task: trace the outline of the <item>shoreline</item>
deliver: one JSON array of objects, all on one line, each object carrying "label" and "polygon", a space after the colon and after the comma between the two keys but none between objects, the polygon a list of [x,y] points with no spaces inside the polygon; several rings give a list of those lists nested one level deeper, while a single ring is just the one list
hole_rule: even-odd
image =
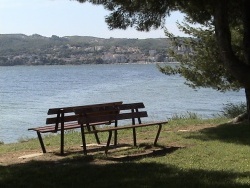
[{"label": "shoreline", "polygon": [[134,65],[138,64],[138,65],[142,64],[141,65],[145,64],[146,65],[150,64],[154,65],[159,64],[181,64],[178,62],[139,62],[135,63],[102,63],[100,64],[96,63],[92,63],[76,64],[37,64],[39,65],[32,64],[16,65],[0,65],[0,67],[12,67],[29,66],[67,66],[71,65],[74,66],[91,65]]}]

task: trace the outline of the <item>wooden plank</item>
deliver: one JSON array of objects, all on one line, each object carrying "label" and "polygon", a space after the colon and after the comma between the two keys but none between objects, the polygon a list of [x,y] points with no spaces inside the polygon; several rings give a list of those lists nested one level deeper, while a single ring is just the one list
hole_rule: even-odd
[{"label": "wooden plank", "polygon": [[74,112],[74,109],[77,108],[89,108],[101,106],[106,106],[119,105],[123,103],[122,101],[117,101],[119,102],[113,102],[105,103],[95,104],[89,105],[75,106],[67,107],[53,108],[49,109],[47,114],[50,115],[56,114],[60,112],[59,111],[63,109],[65,114],[66,113]]},{"label": "wooden plank", "polygon": [[[43,133],[50,132],[54,132],[55,131],[55,127],[45,127],[41,128],[37,128],[32,130],[37,131]],[[76,129],[76,128],[80,128],[80,125],[78,124],[74,124],[76,125],[68,125],[64,127],[65,130]],[[61,130],[61,126],[59,126],[58,129],[58,131]]]},{"label": "wooden plank", "polygon": [[[55,126],[53,125],[49,126],[45,126],[33,128],[29,128],[28,130],[30,130],[37,131],[42,133],[53,132],[55,131]],[[81,125],[77,123],[79,122],[74,122],[76,123],[65,124],[64,127],[64,129],[67,130],[73,129],[80,128]],[[107,121],[105,122],[98,122],[90,124],[89,126],[93,126],[100,125],[109,124],[113,122],[109,122]],[[61,126],[59,123],[58,130],[58,131],[61,130]],[[84,126],[86,126],[85,124]]]},{"label": "wooden plank", "polygon": [[96,132],[105,132],[117,130],[129,129],[134,128],[143,127],[157,125],[167,124],[169,122],[165,121],[161,121],[163,122],[154,122],[150,123],[138,124],[134,125],[122,126],[114,127],[99,129],[94,131],[86,132],[84,133],[87,134],[92,134]]},{"label": "wooden plank", "polygon": [[112,114],[104,114],[106,115],[99,114],[96,116],[92,114],[92,115],[85,117],[79,117],[79,124],[86,124],[98,122],[105,121],[107,121],[122,120],[135,118],[148,117],[146,110],[141,112],[128,113]]},{"label": "wooden plank", "polygon": [[141,102],[139,103],[133,103],[125,104],[117,105],[117,108],[120,110],[127,110],[138,109],[145,108],[144,104]]},{"label": "wooden plank", "polygon": [[64,116],[64,118],[51,117],[46,119],[46,124],[54,124],[58,123],[67,122],[78,121],[78,115],[73,114],[73,115]]},{"label": "wooden plank", "polygon": [[87,108],[75,108],[74,110],[75,114],[89,115],[94,114],[92,115],[104,114],[117,113],[120,111],[118,110],[117,110],[116,106],[112,105],[113,106],[102,106]]}]

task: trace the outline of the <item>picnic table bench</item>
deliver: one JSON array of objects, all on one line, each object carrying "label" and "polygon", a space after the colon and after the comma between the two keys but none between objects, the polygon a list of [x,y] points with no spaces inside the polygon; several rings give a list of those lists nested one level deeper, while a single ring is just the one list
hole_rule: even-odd
[{"label": "picnic table bench", "polygon": [[[89,109],[85,108],[74,108],[75,114],[79,116],[78,122],[81,126],[81,132],[83,145],[83,149],[85,156],[87,153],[86,142],[85,138],[85,134],[96,134],[102,132],[108,132],[108,137],[105,152],[107,155],[110,144],[113,131],[115,134],[114,145],[118,144],[117,143],[117,131],[128,129],[133,129],[133,142],[135,147],[137,145],[136,136],[136,128],[150,126],[154,126],[158,125],[158,128],[154,142],[154,145],[156,145],[162,128],[162,125],[168,123],[167,121],[160,121],[156,122],[142,123],[141,118],[148,117],[147,111],[140,111],[139,109],[145,108],[144,104],[141,101],[140,103],[120,104],[113,106],[109,106],[105,108],[93,108]],[[84,131],[84,127],[90,127],[92,123],[104,122],[114,122],[115,126],[103,127],[89,131]],[[131,120],[131,124],[125,125],[118,125],[119,120]]]},{"label": "picnic table bench", "polygon": [[[47,125],[34,128],[30,128],[27,130],[31,130],[36,131],[39,140],[43,153],[46,153],[46,151],[43,140],[41,134],[42,133],[56,133],[60,131],[61,144],[60,149],[62,155],[64,152],[64,131],[72,129],[82,128],[85,126],[78,123],[78,116],[74,112],[75,109],[85,109],[85,111],[92,111],[92,109],[104,109],[107,107],[111,107],[122,104],[122,102],[112,102],[108,103],[105,103],[89,105],[80,106],[76,106],[57,108],[53,108],[49,109],[47,114],[50,116],[46,119],[46,124]],[[88,131],[95,130],[95,126],[98,125],[105,124],[109,124],[113,122],[111,121],[96,121],[88,124]],[[98,144],[100,144],[100,141],[97,132],[94,132],[95,137]]]}]

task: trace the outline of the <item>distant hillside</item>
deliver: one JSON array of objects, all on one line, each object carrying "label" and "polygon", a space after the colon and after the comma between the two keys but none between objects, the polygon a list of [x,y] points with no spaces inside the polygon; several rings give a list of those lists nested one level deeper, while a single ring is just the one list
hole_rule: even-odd
[{"label": "distant hillside", "polygon": [[27,65],[45,65],[84,64],[119,63],[128,63],[169,61],[169,57],[167,55],[167,50],[170,46],[169,40],[165,38],[153,39],[135,39],[113,38],[107,39],[85,36],[73,36],[59,37],[55,35],[51,37],[46,37],[36,34],[29,36],[21,34],[0,34],[0,66]]}]

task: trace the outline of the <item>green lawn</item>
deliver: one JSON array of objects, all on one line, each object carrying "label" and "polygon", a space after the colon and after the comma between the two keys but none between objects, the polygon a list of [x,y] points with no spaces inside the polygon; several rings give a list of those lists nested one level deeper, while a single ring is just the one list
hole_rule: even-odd
[{"label": "green lawn", "polygon": [[[143,144],[141,147],[133,148],[116,153],[111,151],[107,157],[101,153],[95,155],[83,156],[80,152],[66,155],[62,160],[52,161],[42,161],[37,158],[30,162],[10,165],[5,165],[0,163],[0,187],[88,187],[150,187],[158,188],[165,187],[250,187],[250,127],[249,123],[235,124],[227,124],[225,119],[215,119],[211,120],[174,120],[164,127],[159,139],[159,147],[166,148],[151,155],[143,155],[139,157],[129,157],[119,160],[112,157],[119,154],[126,155],[136,153],[144,152],[144,148],[150,148],[153,141],[154,133],[157,130],[153,128],[143,128],[138,131],[138,137]],[[38,149],[40,147],[37,139],[33,139],[26,142],[0,145],[0,155],[17,151]],[[76,145],[80,143],[80,137],[79,133],[71,132],[66,135],[66,151],[70,150],[71,146]],[[45,138],[45,143],[48,148],[55,148],[55,156],[59,150],[59,138],[56,136],[50,136]],[[119,134],[119,139],[131,141],[131,131],[124,131]],[[200,127],[208,127],[200,130],[196,130]],[[92,143],[90,136],[87,141]],[[106,139],[106,135],[103,135],[102,139]]]}]

